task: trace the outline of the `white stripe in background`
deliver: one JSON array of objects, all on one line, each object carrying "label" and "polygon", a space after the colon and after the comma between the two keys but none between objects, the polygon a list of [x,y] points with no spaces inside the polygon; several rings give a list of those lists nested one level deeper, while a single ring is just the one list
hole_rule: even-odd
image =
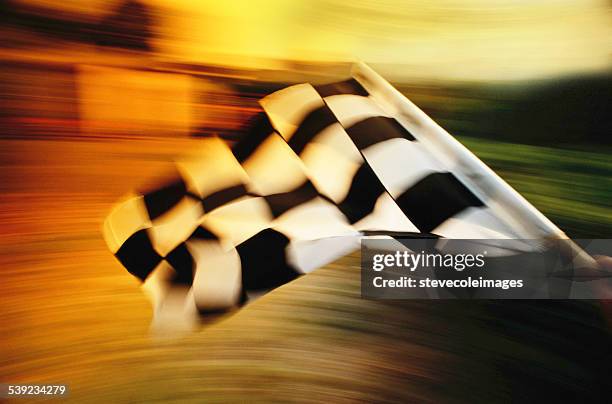
[{"label": "white stripe in background", "polygon": [[171,279],[175,274],[174,270],[167,264],[162,262],[143,283],[142,288],[152,303],[153,307],[153,318],[151,326],[152,331],[159,335],[166,333],[173,335],[178,331],[193,331],[199,322],[199,317],[190,287],[186,285],[176,285],[171,283]]},{"label": "white stripe in background", "polygon": [[316,90],[309,84],[299,84],[278,91],[260,100],[260,104],[265,111],[275,129],[288,141],[306,116],[310,112],[320,107],[325,106],[323,100]]},{"label": "white stripe in background", "polygon": [[358,234],[358,231],[349,224],[345,217],[335,205],[319,197],[297,206],[293,208],[274,220],[272,228],[286,235],[291,241],[298,240],[313,240],[327,237],[353,235]]},{"label": "white stripe in background", "polygon": [[360,248],[361,235],[351,235],[351,236],[331,237],[318,240],[310,240],[292,241],[287,248],[286,252],[288,263],[301,273],[307,273],[317,269]]},{"label": "white stripe in background", "polygon": [[510,227],[505,224],[486,206],[481,207],[470,207],[450,218],[433,230],[433,233],[447,238],[468,239],[497,239],[520,238]]},{"label": "white stripe in background", "polygon": [[383,193],[378,199],[374,207],[373,212],[353,225],[357,230],[381,230],[395,232],[420,232],[404,214],[391,197],[387,193]]},{"label": "white stripe in background", "polygon": [[188,238],[197,226],[199,221],[203,214],[202,205],[200,201],[189,198],[183,198],[180,202],[165,213],[153,221],[153,226],[147,230],[154,248],[161,256],[165,256],[170,252],[178,245]]},{"label": "white stripe in background", "polygon": [[[363,163],[362,157],[357,153],[343,153],[344,150],[319,141],[309,143],[301,154],[301,158],[307,171],[308,176],[319,192],[327,196],[338,203],[345,198],[350,188],[353,177]],[[338,134],[348,139],[348,136],[343,132]],[[337,124],[339,130],[341,130]]]},{"label": "white stripe in background", "polygon": [[358,122],[370,117],[379,116],[383,116],[387,117],[390,116],[380,108],[371,97],[367,97],[348,94],[325,97],[325,101],[343,127],[347,128]]},{"label": "white stripe in background", "polygon": [[430,156],[420,143],[401,138],[393,138],[368,147],[362,151],[366,160],[391,195],[396,198],[412,185],[433,172],[443,171],[441,165]]},{"label": "white stripe in background", "polygon": [[142,196],[135,196],[132,194],[126,198],[123,202],[119,202],[113,209],[104,222],[103,232],[104,238],[111,252],[115,254],[127,239],[139,230],[147,228],[151,226],[149,216]]},{"label": "white stripe in background", "polygon": [[235,246],[248,239],[262,230],[268,228],[273,219],[273,217],[268,205],[264,198],[260,197],[250,197],[246,196],[238,199],[222,206],[209,213],[203,217],[202,224],[226,243]]},{"label": "white stripe in background", "polygon": [[201,197],[205,197],[217,191],[236,185],[248,182],[248,177],[226,143],[217,138],[211,138],[207,139],[203,139],[200,147],[188,157],[176,163],[179,171],[187,184],[188,190]]},{"label": "white stripe in background", "polygon": [[382,235],[375,235],[371,236],[363,236],[361,240],[368,240],[367,246],[373,250],[394,252],[397,251],[405,251],[412,252],[408,247],[398,240],[390,236]]},{"label": "white stripe in background", "polygon": [[304,171],[304,167],[301,160],[283,139],[277,135],[273,135],[264,141],[257,149],[243,164],[244,169],[250,178],[249,189],[260,195],[268,195],[290,191],[296,188],[305,182],[306,178]]},{"label": "white stripe in background", "polygon": [[363,163],[363,158],[360,152],[342,126],[338,123],[334,123],[317,134],[309,144],[318,143],[326,146],[334,150],[344,158],[359,164]]},{"label": "white stripe in background", "polygon": [[225,310],[237,306],[239,302],[242,285],[242,274],[240,257],[235,249],[224,249],[219,242],[210,240],[192,240],[187,242],[187,246],[195,262],[195,271],[192,289],[196,307],[200,310],[208,311]]},{"label": "white stripe in background", "polygon": [[175,272],[170,265],[162,261],[151,273],[145,280],[142,285],[142,288],[145,293],[153,303],[154,311],[158,311],[163,300],[168,291],[171,286],[171,280]]}]

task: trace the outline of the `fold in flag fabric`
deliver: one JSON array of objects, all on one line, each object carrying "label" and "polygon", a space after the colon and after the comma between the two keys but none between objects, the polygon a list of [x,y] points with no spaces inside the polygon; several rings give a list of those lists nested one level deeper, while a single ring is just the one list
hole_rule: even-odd
[{"label": "fold in flag fabric", "polygon": [[218,138],[204,139],[198,157],[178,161],[173,179],[157,189],[140,190],[117,205],[104,223],[104,237],[112,252],[131,274],[142,280],[153,300],[156,316],[175,316],[176,312],[193,313],[223,312],[243,305],[255,296],[275,288],[359,248],[360,238],[369,233],[424,234],[449,238],[519,238],[517,230],[492,207],[491,198],[470,186],[457,175],[461,159],[435,153],[420,132],[419,122],[408,125],[399,122],[394,112],[354,78],[344,82],[322,85],[298,84],[276,92],[259,101],[263,109],[242,139],[231,147]]}]

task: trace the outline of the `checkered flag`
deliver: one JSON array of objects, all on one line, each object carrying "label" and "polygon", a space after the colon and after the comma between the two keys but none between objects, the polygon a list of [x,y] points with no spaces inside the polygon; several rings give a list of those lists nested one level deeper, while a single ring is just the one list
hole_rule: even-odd
[{"label": "checkered flag", "polygon": [[361,237],[368,234],[426,234],[451,238],[533,238],[559,231],[505,183],[424,114],[366,66],[360,65],[349,81],[322,85],[299,84],[276,92],[260,100],[263,111],[242,139],[231,148],[219,139],[205,139],[199,158],[180,161],[171,181],[157,189],[139,191],[116,206],[105,222],[104,234],[111,251],[130,273],[142,280],[152,295],[157,317],[170,318],[178,312],[189,314],[225,311],[241,306],[255,296],[284,284],[358,248]]}]

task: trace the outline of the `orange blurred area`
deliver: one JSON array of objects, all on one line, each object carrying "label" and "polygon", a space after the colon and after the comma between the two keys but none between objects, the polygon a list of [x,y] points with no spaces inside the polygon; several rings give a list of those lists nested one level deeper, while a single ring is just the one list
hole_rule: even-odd
[{"label": "orange blurred area", "polygon": [[230,134],[240,129],[247,120],[259,110],[257,100],[260,94],[244,94],[219,80],[202,75],[142,68],[96,65],[80,63],[37,63],[21,64],[13,63],[5,66],[1,73],[7,87],[3,98],[4,136],[27,138],[34,136],[72,137],[76,135],[85,137],[128,136],[160,136],[183,137],[194,135]]}]

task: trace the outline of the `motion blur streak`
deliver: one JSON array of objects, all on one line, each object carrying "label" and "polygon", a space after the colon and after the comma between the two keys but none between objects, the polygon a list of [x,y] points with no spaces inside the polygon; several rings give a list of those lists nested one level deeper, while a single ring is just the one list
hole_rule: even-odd
[{"label": "motion blur streak", "polygon": [[584,401],[601,399],[610,365],[604,361],[611,341],[597,302],[379,302],[359,299],[358,258],[350,257],[281,288],[216,326],[175,340],[156,340],[147,332],[151,311],[137,285],[107,251],[99,228],[117,197],[168,170],[175,155],[192,153],[203,136],[219,136],[231,142],[240,137],[240,130],[259,109],[256,99],[267,93],[296,81],[324,82],[342,78],[352,57],[371,62],[417,104],[463,142],[572,237],[609,237],[612,233],[610,136],[612,123],[609,112],[611,31],[609,3],[594,1],[505,1],[383,2],[363,1],[257,2],[14,0],[0,4],[0,168],[0,267],[0,382],[62,382],[71,384],[71,400],[82,402],[175,401],[406,401],[517,400],[543,393],[548,400],[579,397]]}]

